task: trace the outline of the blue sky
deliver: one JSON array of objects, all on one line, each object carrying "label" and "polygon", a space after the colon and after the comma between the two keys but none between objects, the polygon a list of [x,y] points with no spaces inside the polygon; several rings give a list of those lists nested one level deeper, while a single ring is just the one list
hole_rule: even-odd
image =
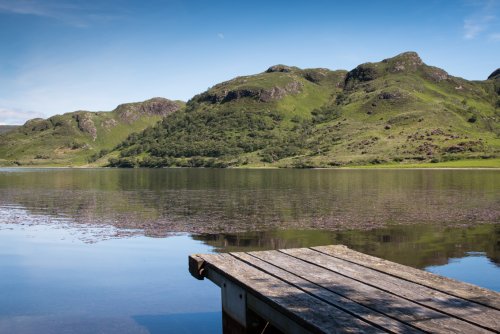
[{"label": "blue sky", "polygon": [[280,63],[302,67],[324,67],[332,69],[351,69],[363,62],[378,61],[409,50],[417,51],[426,63],[443,68],[453,75],[476,80],[483,80],[500,65],[500,0],[460,0],[408,1],[404,0],[338,1],[152,1],[112,0],[108,1],[30,0],[0,0],[0,124],[23,124],[28,118],[43,117],[78,110],[111,110],[120,103],[144,100],[156,96],[185,100],[215,84],[236,76],[261,72],[271,65]]}]

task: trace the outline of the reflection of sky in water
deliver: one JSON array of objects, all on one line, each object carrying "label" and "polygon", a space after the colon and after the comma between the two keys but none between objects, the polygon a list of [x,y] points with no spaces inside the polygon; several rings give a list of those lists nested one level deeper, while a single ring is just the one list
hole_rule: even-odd
[{"label": "reflection of sky in water", "polygon": [[168,328],[178,333],[207,333],[220,332],[220,315],[219,288],[207,281],[198,281],[192,278],[187,270],[187,254],[199,252],[210,252],[209,248],[185,235],[159,239],[140,237],[108,240],[92,244],[83,243],[66,230],[40,226],[21,227],[12,226],[0,226],[0,266],[2,270],[0,277],[0,333],[59,333],[71,328],[72,333],[86,333],[101,330],[107,333],[153,333],[157,330]]},{"label": "reflection of sky in water", "polygon": [[478,252],[469,252],[467,257],[450,259],[448,264],[440,266],[430,266],[426,268],[427,271],[444,276],[484,287],[493,290],[500,292],[500,267],[491,262],[485,255],[484,253]]},{"label": "reflection of sky in water", "polygon": [[[0,225],[0,266],[2,270],[0,277],[0,333],[87,333],[92,332],[121,333],[221,333],[220,289],[208,280],[198,281],[191,277],[187,269],[187,254],[212,252],[213,248],[193,239],[187,235],[179,235],[166,238],[151,238],[140,236],[103,240],[96,243],[85,243],[76,229],[40,225],[24,226],[10,225]],[[474,283],[492,289],[500,290],[498,283],[499,266],[495,266],[481,253],[471,253],[469,257],[452,260],[448,265],[428,267],[429,271],[450,277]]]},{"label": "reflection of sky in water", "polygon": [[[362,252],[469,282],[500,291],[498,280],[500,274],[498,241],[500,237],[499,219],[498,172],[458,171],[400,171],[204,170],[177,169],[167,170],[0,170],[0,333],[163,333],[220,333],[220,290],[211,282],[194,280],[187,271],[187,254],[217,251],[238,251],[343,244]],[[178,231],[208,232],[197,236],[177,235],[166,238],[149,238],[141,235],[165,236]]]}]

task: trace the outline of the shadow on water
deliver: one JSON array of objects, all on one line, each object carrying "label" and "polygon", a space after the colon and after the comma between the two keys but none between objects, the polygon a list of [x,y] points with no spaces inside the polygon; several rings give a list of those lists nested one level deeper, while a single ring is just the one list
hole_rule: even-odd
[{"label": "shadow on water", "polygon": [[210,312],[208,313],[188,313],[178,314],[156,315],[137,315],[132,317],[138,324],[146,328],[150,334],[164,334],[169,333],[186,334],[194,333],[203,334],[222,333],[222,321],[220,312]]}]

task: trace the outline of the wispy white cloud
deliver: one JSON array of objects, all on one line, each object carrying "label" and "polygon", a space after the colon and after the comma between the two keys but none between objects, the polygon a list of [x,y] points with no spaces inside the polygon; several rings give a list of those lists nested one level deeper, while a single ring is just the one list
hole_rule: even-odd
[{"label": "wispy white cloud", "polygon": [[40,113],[32,111],[16,109],[11,109],[0,107],[0,125],[20,125],[25,123],[29,119],[40,117],[43,117]]},{"label": "wispy white cloud", "polygon": [[219,39],[224,39],[225,37],[223,33],[218,33],[217,35]]},{"label": "wispy white cloud", "polygon": [[[139,57],[122,51],[121,47],[111,46],[105,50],[101,49],[84,57],[59,57],[25,60],[14,76],[0,78],[0,123],[13,124],[23,124],[26,120],[37,117],[47,118],[53,115],[80,110],[106,111],[114,109],[119,103],[139,101],[156,96],[163,96],[175,99],[179,95],[172,93],[188,84],[179,85],[180,80],[174,80],[175,84],[164,81],[165,73],[157,68],[158,61],[151,62],[152,67],[139,71],[137,66],[130,66],[131,60]],[[169,70],[169,75],[177,75],[180,79],[181,67],[177,70]]]},{"label": "wispy white cloud", "polygon": [[463,30],[463,38],[469,40],[475,39],[483,33],[487,32],[497,21],[497,17],[491,13],[496,13],[496,9],[498,8],[498,2],[494,0],[479,0],[477,1],[469,2],[468,5],[472,8],[470,13],[468,17],[464,19]]},{"label": "wispy white cloud", "polygon": [[0,12],[8,12],[18,14],[30,15],[43,16],[50,16],[49,12],[45,9],[40,6],[36,3],[32,1],[24,1],[22,0],[18,1],[4,0],[0,0]]},{"label": "wispy white cloud", "polygon": [[77,27],[88,27],[92,22],[113,20],[122,16],[120,15],[99,12],[98,8],[92,9],[58,0],[47,1],[31,0],[0,0],[0,13],[8,13],[20,15],[29,15],[47,18],[57,20],[69,25]]},{"label": "wispy white cloud", "polygon": [[473,39],[477,37],[480,33],[488,29],[489,25],[496,17],[489,15],[485,15],[487,16],[482,16],[470,19],[466,19],[464,22],[464,39]]}]

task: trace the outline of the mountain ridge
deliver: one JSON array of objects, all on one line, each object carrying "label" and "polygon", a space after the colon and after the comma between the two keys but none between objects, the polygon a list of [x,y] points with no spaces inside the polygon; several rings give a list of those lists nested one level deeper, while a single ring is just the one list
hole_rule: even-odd
[{"label": "mountain ridge", "polygon": [[363,63],[351,70],[306,69],[280,64],[269,67],[266,71],[253,75],[237,77],[214,86],[188,100],[184,111],[170,115],[148,132],[136,135],[118,146],[110,162],[111,166],[133,167],[189,166],[222,167],[227,166],[324,167],[387,163],[437,162],[470,158],[496,158],[499,151],[498,101],[497,80],[471,81],[452,76],[442,69],[425,64],[416,52],[406,52],[378,62]]},{"label": "mountain ridge", "polygon": [[[93,165],[124,167],[265,167],[335,167],[340,166],[442,162],[453,160],[498,158],[500,150],[500,110],[500,75],[498,68],[484,81],[471,81],[450,75],[445,70],[425,64],[416,52],[405,52],[390,58],[361,64],[349,71],[320,68],[303,69],[281,64],[271,66],[261,73],[237,77],[217,84],[191,98],[183,107],[161,116],[157,123],[132,132],[125,139],[90,159]],[[88,135],[92,135],[92,129],[85,117],[76,119]],[[4,157],[0,148],[0,159]]]},{"label": "mountain ridge", "polygon": [[46,119],[38,118],[28,120],[22,125],[0,135],[0,163],[6,165],[82,165],[88,163],[91,158],[110,150],[116,145],[127,137],[130,133],[140,131],[149,126],[153,125],[165,116],[182,108],[184,103],[180,101],[173,101],[163,98],[156,97],[145,101],[121,104],[111,111],[101,111],[97,112],[82,110],[52,116]]}]

